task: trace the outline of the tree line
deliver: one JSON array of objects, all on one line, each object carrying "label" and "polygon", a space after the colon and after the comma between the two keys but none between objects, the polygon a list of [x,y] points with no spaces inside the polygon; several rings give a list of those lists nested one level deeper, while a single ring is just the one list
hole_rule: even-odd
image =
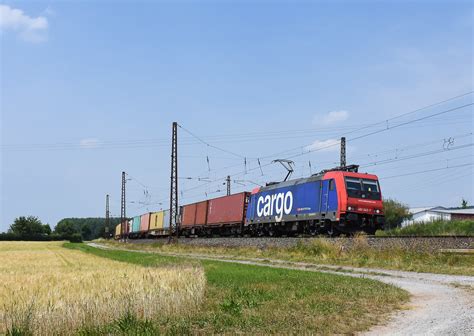
[{"label": "tree line", "polygon": [[[83,240],[93,240],[101,237],[105,237],[105,218],[65,218],[59,221],[53,231],[49,224],[43,224],[40,219],[34,216],[20,216],[14,220],[13,224],[10,225],[9,230],[5,233],[0,233],[0,240],[21,240],[40,241],[63,240],[69,240],[75,242],[80,242]],[[110,218],[109,236],[112,237],[116,225],[120,222],[120,218]]]}]

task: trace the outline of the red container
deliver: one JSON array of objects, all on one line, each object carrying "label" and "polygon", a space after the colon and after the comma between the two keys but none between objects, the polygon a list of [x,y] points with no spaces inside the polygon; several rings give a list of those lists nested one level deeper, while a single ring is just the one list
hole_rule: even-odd
[{"label": "red container", "polygon": [[237,223],[241,223],[244,221],[246,205],[249,193],[245,192],[213,199],[208,201],[207,222],[208,225],[233,224]]},{"label": "red container", "polygon": [[194,204],[184,205],[182,208],[182,214],[181,225],[182,227],[186,226],[190,226],[194,225],[195,221],[196,206],[195,202]]},{"label": "red container", "polygon": [[201,202],[195,203],[183,206],[182,211],[182,219],[181,226],[183,227],[187,226],[204,225],[206,224],[207,212],[207,205],[208,201],[203,201]]},{"label": "red container", "polygon": [[204,225],[208,222],[207,221],[208,201],[204,201],[196,204],[196,211],[195,224],[198,225]]},{"label": "red container", "polygon": [[140,232],[148,231],[149,230],[150,220],[150,213],[146,213],[146,214],[141,215],[140,220]]}]

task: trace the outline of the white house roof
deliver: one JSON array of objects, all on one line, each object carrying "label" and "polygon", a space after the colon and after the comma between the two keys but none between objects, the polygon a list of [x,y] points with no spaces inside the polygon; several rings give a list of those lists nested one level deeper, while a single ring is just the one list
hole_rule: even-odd
[{"label": "white house roof", "polygon": [[421,213],[419,212],[431,211],[435,211],[446,210],[446,208],[439,206],[431,206],[429,207],[421,207],[411,208],[409,209],[409,213],[414,214]]},{"label": "white house roof", "polygon": [[456,214],[467,214],[474,215],[474,208],[458,209],[449,209],[441,206],[437,206],[433,207],[424,207],[410,208],[409,211],[411,214],[415,214],[428,211],[433,212],[443,213]]},{"label": "white house roof", "polygon": [[468,208],[464,209],[452,209],[440,210],[436,210],[436,212],[448,213],[453,214],[465,214],[474,215],[474,208]]}]

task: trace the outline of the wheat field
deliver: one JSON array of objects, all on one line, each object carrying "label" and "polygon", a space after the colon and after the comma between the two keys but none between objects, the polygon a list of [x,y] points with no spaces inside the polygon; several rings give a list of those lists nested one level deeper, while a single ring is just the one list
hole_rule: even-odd
[{"label": "wheat field", "polygon": [[154,320],[154,318],[178,314],[186,314],[197,308],[203,299],[206,282],[203,270],[197,267],[142,267],[101,258],[78,251],[63,248],[61,242],[0,242],[0,334],[11,333],[17,330],[29,331],[34,335],[64,335],[76,333],[78,329],[87,327],[91,328],[113,322],[127,314],[131,314],[140,319]]}]

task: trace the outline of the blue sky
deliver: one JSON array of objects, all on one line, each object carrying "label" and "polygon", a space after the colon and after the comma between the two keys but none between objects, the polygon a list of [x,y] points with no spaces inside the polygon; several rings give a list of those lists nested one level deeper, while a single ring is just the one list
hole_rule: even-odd
[{"label": "blue sky", "polygon": [[[336,165],[339,158],[337,139],[345,134],[348,139],[348,162],[367,166],[361,170],[380,175],[383,196],[395,198],[412,206],[438,205],[457,206],[463,197],[473,204],[472,106],[459,107],[473,103],[472,94],[365,129],[360,128],[473,90],[473,8],[469,2],[438,1],[402,2],[199,2],[40,2],[4,1],[0,11],[1,65],[1,186],[0,231],[6,230],[16,216],[33,214],[53,226],[62,217],[104,216],[105,193],[111,194],[111,213],[119,216],[120,178],[123,170],[129,173],[127,214],[134,215],[167,207],[169,180],[171,122],[175,121],[210,144],[231,152],[235,155],[206,146],[180,129],[180,176],[194,178],[180,180],[182,203],[224,194],[224,176],[232,174],[234,191],[249,190],[259,183],[281,179],[285,172],[271,160],[293,156],[296,168],[294,176],[299,177]],[[455,110],[398,127],[400,123],[449,110]],[[351,139],[388,126],[388,130],[355,140]],[[417,174],[412,173],[431,169],[439,170]],[[198,181],[198,176],[214,182]]]}]

